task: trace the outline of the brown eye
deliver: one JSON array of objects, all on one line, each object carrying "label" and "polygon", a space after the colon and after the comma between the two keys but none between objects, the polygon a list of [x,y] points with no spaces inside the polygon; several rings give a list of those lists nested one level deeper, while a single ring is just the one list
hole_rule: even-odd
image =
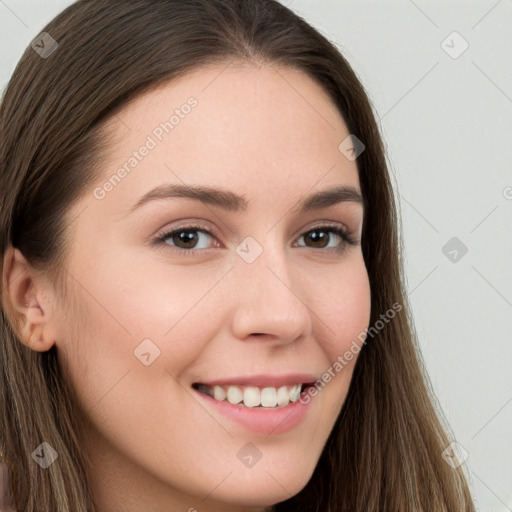
[{"label": "brown eye", "polygon": [[[215,239],[214,235],[207,229],[203,226],[190,225],[169,231],[157,236],[153,241],[153,245],[160,245],[164,244],[170,248],[175,248],[175,252],[181,255],[198,255],[203,251],[209,249],[207,238]],[[306,245],[297,245],[300,247],[305,247],[315,249],[324,249],[328,251],[342,252],[348,244],[354,246],[359,244],[350,234],[340,227],[328,225],[316,227],[304,233],[299,239],[304,238]],[[329,247],[329,243],[336,237],[341,240],[334,247]],[[202,244],[204,247],[197,247]]]},{"label": "brown eye", "polygon": [[[157,236],[153,241],[153,244],[158,245],[164,244],[170,247],[170,248],[175,247],[178,253],[183,254],[192,255],[209,248],[207,238],[214,238],[213,234],[202,226],[186,226],[169,231]],[[197,247],[198,244],[205,246],[203,247]]]},{"label": "brown eye", "polygon": [[188,230],[184,230],[176,231],[165,237],[168,238],[172,238],[173,244],[181,248],[190,249],[194,248],[198,241],[199,237],[197,234],[197,230]]},{"label": "brown eye", "polygon": [[313,248],[324,248],[329,242],[330,236],[326,231],[322,231],[317,229],[309,232],[304,236],[305,240],[308,240],[313,243]]},{"label": "brown eye", "polygon": [[[340,228],[333,226],[320,226],[309,231],[302,236],[304,240],[312,244],[307,246],[316,249],[325,249],[339,251],[343,250],[346,244],[353,245],[357,245],[357,243],[348,232]],[[342,242],[333,247],[329,248],[328,245],[332,238],[332,234],[337,235],[337,237],[341,238]]]}]

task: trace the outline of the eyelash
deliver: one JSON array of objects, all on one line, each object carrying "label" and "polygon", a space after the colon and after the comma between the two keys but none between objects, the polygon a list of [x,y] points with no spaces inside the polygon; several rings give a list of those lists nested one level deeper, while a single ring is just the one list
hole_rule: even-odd
[{"label": "eyelash", "polygon": [[[210,249],[189,249],[177,248],[168,244],[165,240],[178,233],[186,231],[195,231],[202,232],[214,238],[216,237],[204,226],[194,224],[180,227],[155,236],[151,241],[152,245],[159,246],[164,245],[171,249],[171,251],[179,255],[196,256],[202,251],[207,251]],[[341,248],[323,248],[324,251],[339,253],[343,252],[347,245],[354,246],[358,245],[357,240],[348,232],[338,226],[328,225],[320,225],[312,228],[302,234],[301,237],[309,233],[316,231],[321,231],[338,235],[346,243],[342,243]],[[322,250],[322,248],[310,248],[314,250]],[[309,247],[300,246],[307,249]]]}]

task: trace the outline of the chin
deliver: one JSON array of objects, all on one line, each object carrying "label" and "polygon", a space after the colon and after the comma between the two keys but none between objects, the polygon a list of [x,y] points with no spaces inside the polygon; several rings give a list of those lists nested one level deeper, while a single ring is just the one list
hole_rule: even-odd
[{"label": "chin", "polygon": [[295,467],[295,474],[285,476],[279,473],[263,468],[256,473],[252,473],[256,468],[242,472],[246,474],[235,475],[234,470],[226,479],[223,484],[219,485],[214,494],[216,499],[228,503],[238,506],[255,507],[269,507],[292,497],[300,492],[306,485],[311,477],[311,475],[306,473],[302,467],[299,474]]}]

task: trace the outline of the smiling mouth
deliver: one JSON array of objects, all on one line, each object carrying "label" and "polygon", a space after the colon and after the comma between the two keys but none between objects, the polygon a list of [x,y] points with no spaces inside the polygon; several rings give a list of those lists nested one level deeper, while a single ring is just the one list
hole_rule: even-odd
[{"label": "smiling mouth", "polygon": [[264,387],[231,385],[222,386],[218,385],[208,385],[200,383],[195,383],[191,386],[198,391],[218,401],[226,402],[243,407],[267,409],[275,409],[284,407],[298,400],[305,389],[313,385],[307,383],[276,387],[268,386]]}]

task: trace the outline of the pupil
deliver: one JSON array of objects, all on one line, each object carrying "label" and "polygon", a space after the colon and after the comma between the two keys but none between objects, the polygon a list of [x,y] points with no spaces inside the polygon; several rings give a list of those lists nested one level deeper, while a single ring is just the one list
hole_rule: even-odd
[{"label": "pupil", "polygon": [[[326,239],[326,233],[321,231],[317,231],[319,230],[315,231],[312,231],[308,234],[306,236],[311,239],[314,243],[316,243],[320,240],[321,243],[322,239]],[[322,235],[318,236],[317,233],[323,233]],[[324,245],[320,244],[321,247],[324,247],[322,246]]]},{"label": "pupil", "polygon": [[181,231],[177,234],[180,242],[185,244],[186,245],[191,243],[193,246],[195,241],[197,240],[193,240],[198,237],[197,236],[195,231],[187,230]]}]

